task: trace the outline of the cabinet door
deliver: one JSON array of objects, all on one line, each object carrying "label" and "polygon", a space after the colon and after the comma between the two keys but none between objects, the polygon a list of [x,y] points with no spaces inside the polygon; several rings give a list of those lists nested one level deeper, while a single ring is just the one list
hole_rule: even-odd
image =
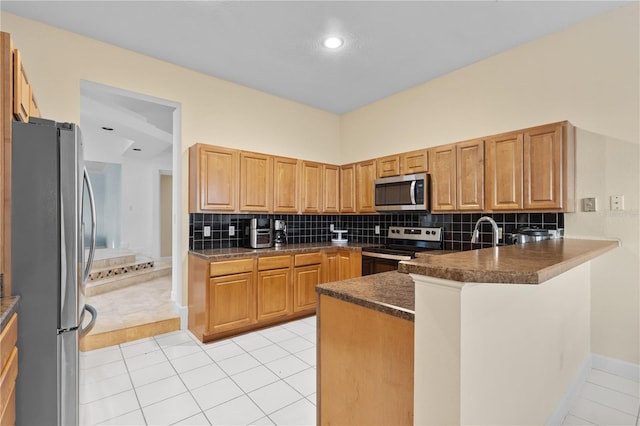
[{"label": "cabinet door", "polygon": [[267,212],[271,211],[272,205],[272,156],[249,152],[241,152],[240,157],[240,210],[244,211],[259,212]]},{"label": "cabinet door", "polygon": [[190,177],[189,196],[190,212],[202,211],[221,211],[226,212],[235,211],[237,203],[238,151],[219,147],[197,144],[190,148],[190,158],[189,171]]},{"label": "cabinet door", "polygon": [[274,160],[274,175],[273,196],[274,194],[273,211],[276,213],[297,213],[299,210],[299,187],[298,183],[299,167],[300,160],[295,159],[276,157]]},{"label": "cabinet door", "polygon": [[445,145],[432,148],[429,154],[429,168],[431,175],[431,190],[432,194],[431,203],[431,212],[441,212],[452,211],[456,209],[456,149],[455,145]]},{"label": "cabinet door", "polygon": [[362,257],[360,252],[349,250],[338,250],[338,280],[345,280],[362,276]]},{"label": "cabinet door", "polygon": [[209,310],[208,333],[213,333],[230,330],[240,327],[249,325],[255,322],[255,310],[253,280],[253,272],[244,273],[210,278],[209,283]]},{"label": "cabinet door", "polygon": [[284,269],[267,270],[258,272],[257,287],[257,320],[262,321],[281,316],[285,316],[291,313],[291,301],[290,268],[282,268]]},{"label": "cabinet door", "polygon": [[560,209],[563,207],[562,178],[563,150],[562,143],[562,126],[557,124],[526,130],[524,136],[524,168],[524,208],[538,210]]},{"label": "cabinet door", "polygon": [[20,53],[18,49],[14,49],[14,102],[13,108],[14,116],[19,120],[25,122],[29,122],[31,99],[31,86],[22,62]]},{"label": "cabinet door", "polygon": [[302,166],[302,213],[318,213],[322,212],[322,165],[318,163],[303,161]]},{"label": "cabinet door", "polygon": [[401,174],[405,175],[424,172],[428,172],[428,150],[423,149],[421,150],[413,151],[400,154],[400,170]]},{"label": "cabinet door", "polygon": [[374,196],[374,181],[376,174],[376,165],[375,160],[368,160],[370,161],[361,162],[356,164],[356,213],[375,213]]},{"label": "cabinet door", "polygon": [[293,308],[294,312],[307,311],[311,311],[315,310],[316,298],[316,293],[315,288],[321,281],[321,265],[319,264],[297,267],[294,268],[294,299]]},{"label": "cabinet door", "polygon": [[377,178],[396,176],[400,175],[400,155],[392,155],[377,159],[377,164],[376,168],[377,172]]},{"label": "cabinet door", "polygon": [[323,276],[322,277],[322,282],[325,283],[337,281],[339,280],[338,250],[328,250],[323,252],[322,267]]},{"label": "cabinet door", "polygon": [[323,164],[322,168],[323,182],[323,213],[339,213],[340,209],[339,203],[340,195],[340,168],[337,166],[327,164]]},{"label": "cabinet door", "polygon": [[41,118],[41,112],[38,105],[32,90],[31,89],[30,106],[30,116],[33,117]]},{"label": "cabinet door", "polygon": [[522,188],[523,176],[522,171],[523,133],[510,133],[489,138],[486,142],[485,153],[485,166],[487,209],[494,211],[504,211],[521,210],[523,205],[522,200]]},{"label": "cabinet door", "polygon": [[355,164],[351,164],[340,167],[340,213],[356,213],[356,181]]},{"label": "cabinet door", "polygon": [[456,168],[457,192],[456,209],[460,211],[482,211],[484,208],[484,140],[474,140],[456,144]]}]

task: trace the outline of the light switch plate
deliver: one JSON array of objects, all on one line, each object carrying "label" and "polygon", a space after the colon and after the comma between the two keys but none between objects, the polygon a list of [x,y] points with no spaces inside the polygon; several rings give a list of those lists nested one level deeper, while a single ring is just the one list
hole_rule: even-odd
[{"label": "light switch plate", "polygon": [[203,231],[204,238],[205,237],[210,237],[211,235],[211,227],[209,226],[204,226]]},{"label": "light switch plate", "polygon": [[596,199],[595,197],[591,197],[589,198],[583,198],[582,201],[582,210],[585,212],[595,212],[597,208]]},{"label": "light switch plate", "polygon": [[230,225],[228,229],[229,231],[229,236],[235,236],[235,226],[231,225]]},{"label": "light switch plate", "polygon": [[379,225],[375,225],[374,231],[376,235],[379,235],[380,233],[380,227]]}]

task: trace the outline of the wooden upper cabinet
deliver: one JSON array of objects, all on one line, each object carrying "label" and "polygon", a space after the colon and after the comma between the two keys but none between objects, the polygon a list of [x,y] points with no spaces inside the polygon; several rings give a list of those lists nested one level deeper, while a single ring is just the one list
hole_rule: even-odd
[{"label": "wooden upper cabinet", "polygon": [[322,173],[322,164],[308,161],[302,161],[302,213],[318,213],[322,212],[322,198],[323,200],[322,187],[323,178]]},{"label": "wooden upper cabinet", "polygon": [[340,167],[340,213],[356,213],[356,168],[355,164],[348,164]]},{"label": "wooden upper cabinet", "polygon": [[487,209],[495,211],[509,211],[522,209],[523,203],[522,193],[523,185],[523,136],[521,132],[493,136],[486,140],[485,151],[486,201]]},{"label": "wooden upper cabinet", "polygon": [[273,158],[267,155],[242,151],[240,154],[240,210],[254,212],[270,212],[272,208],[272,176]]},{"label": "wooden upper cabinet", "polygon": [[274,166],[273,189],[273,211],[276,213],[297,213],[299,210],[299,169],[300,161],[296,159],[277,157],[273,159]]},{"label": "wooden upper cabinet", "polygon": [[369,160],[362,162],[356,163],[356,213],[376,213],[374,202],[374,181],[376,174],[376,160]]},{"label": "wooden upper cabinet", "polygon": [[14,49],[14,59],[13,63],[14,67],[14,101],[13,108],[14,116],[19,120],[25,122],[29,122],[30,111],[32,96],[32,88],[23,65],[19,49]]},{"label": "wooden upper cabinet", "polygon": [[30,117],[34,117],[41,118],[41,112],[37,103],[34,94],[33,96],[33,91],[31,91],[30,104]]},{"label": "wooden upper cabinet", "polygon": [[190,212],[207,211],[219,211],[234,212],[237,207],[238,151],[230,149],[200,144],[189,147],[189,176],[190,180],[189,193],[189,200]]},{"label": "wooden upper cabinet", "polygon": [[456,179],[457,185],[456,192],[457,196],[456,201],[456,210],[461,211],[482,211],[484,208],[484,140],[480,139],[456,144]]},{"label": "wooden upper cabinet", "polygon": [[429,168],[431,176],[431,212],[441,212],[454,211],[456,208],[456,201],[457,197],[456,192],[457,187],[456,178],[456,169],[457,165],[456,156],[456,148],[455,144],[449,144],[432,148],[429,153]]},{"label": "wooden upper cabinet", "polygon": [[575,210],[575,145],[574,128],[569,123],[565,122],[525,130],[523,137],[523,172],[524,176],[523,185],[524,208],[528,210],[562,211],[571,212]]},{"label": "wooden upper cabinet", "polygon": [[376,177],[379,178],[397,176],[399,176],[401,172],[400,167],[400,155],[392,155],[380,158],[375,161],[377,162],[376,169]]},{"label": "wooden upper cabinet", "polygon": [[401,174],[405,175],[426,172],[429,170],[428,163],[428,149],[421,149],[423,150],[418,150],[404,153],[400,154],[400,170]]},{"label": "wooden upper cabinet", "polygon": [[322,205],[323,207],[322,211],[325,213],[339,213],[340,209],[340,168],[334,165],[323,164],[322,168],[323,184],[323,201]]}]

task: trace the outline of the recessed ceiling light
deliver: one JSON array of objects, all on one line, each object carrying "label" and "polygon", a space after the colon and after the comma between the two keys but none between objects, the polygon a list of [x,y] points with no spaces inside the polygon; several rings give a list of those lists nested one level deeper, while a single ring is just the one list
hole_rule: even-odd
[{"label": "recessed ceiling light", "polygon": [[344,44],[344,40],[343,39],[339,37],[332,36],[324,39],[323,44],[326,48],[333,49],[337,49],[343,45]]},{"label": "recessed ceiling light", "polygon": [[110,127],[104,126],[101,127],[101,128],[106,131],[113,131],[114,129]]}]

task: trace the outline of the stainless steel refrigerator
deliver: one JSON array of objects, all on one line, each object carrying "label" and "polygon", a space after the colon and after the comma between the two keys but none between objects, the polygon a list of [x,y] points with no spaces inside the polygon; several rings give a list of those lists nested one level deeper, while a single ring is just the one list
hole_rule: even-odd
[{"label": "stainless steel refrigerator", "polygon": [[[95,210],[90,182],[84,164],[81,132],[77,125],[33,118],[29,123],[14,122],[12,127],[11,216],[12,293],[21,296],[18,308],[18,360],[19,372],[16,384],[16,425],[77,425],[79,421],[79,341],[95,324],[96,310],[84,303],[84,286],[90,270],[95,249]],[[85,256],[83,213],[83,196],[89,196],[91,241]]]}]

